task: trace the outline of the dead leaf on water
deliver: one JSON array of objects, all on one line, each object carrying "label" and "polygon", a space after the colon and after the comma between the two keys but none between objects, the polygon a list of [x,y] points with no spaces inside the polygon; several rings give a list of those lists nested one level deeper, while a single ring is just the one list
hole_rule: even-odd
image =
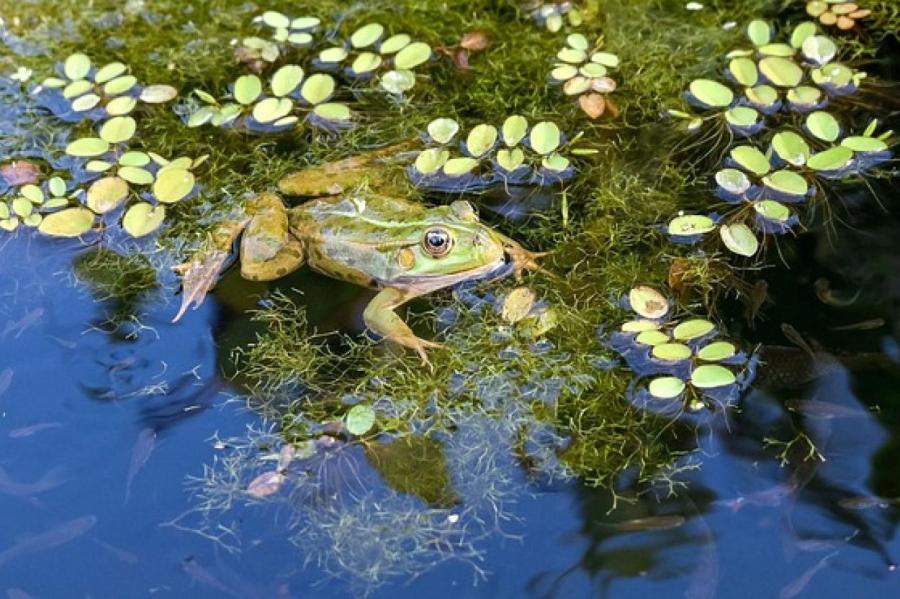
[{"label": "dead leaf on water", "polygon": [[534,305],[536,298],[535,293],[527,287],[522,287],[514,288],[506,297],[502,305],[501,316],[507,323],[514,324],[524,319],[529,313]]},{"label": "dead leaf on water", "polygon": [[248,486],[247,493],[255,497],[260,498],[269,496],[278,492],[286,479],[285,475],[277,470],[263,473],[255,478]]}]

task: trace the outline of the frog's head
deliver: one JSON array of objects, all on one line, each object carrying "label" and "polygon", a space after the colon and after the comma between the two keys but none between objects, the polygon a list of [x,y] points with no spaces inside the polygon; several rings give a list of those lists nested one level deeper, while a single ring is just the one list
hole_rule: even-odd
[{"label": "frog's head", "polygon": [[413,286],[424,291],[441,288],[465,280],[479,278],[503,266],[507,256],[505,238],[478,221],[475,211],[467,201],[455,201],[451,205],[428,210],[428,217],[417,223],[415,232],[408,238],[410,243],[399,249],[396,256],[398,267],[395,284]]}]

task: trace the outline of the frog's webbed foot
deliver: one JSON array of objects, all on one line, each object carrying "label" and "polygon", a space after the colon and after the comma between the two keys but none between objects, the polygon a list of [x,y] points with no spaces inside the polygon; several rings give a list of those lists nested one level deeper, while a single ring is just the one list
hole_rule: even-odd
[{"label": "frog's webbed foot", "polygon": [[433,371],[433,367],[428,358],[426,350],[432,348],[441,348],[442,344],[418,338],[409,327],[394,311],[397,307],[414,298],[416,294],[393,288],[386,288],[379,292],[366,307],[363,316],[365,324],[369,329],[388,340],[416,351],[424,364]]},{"label": "frog's webbed foot", "polygon": [[517,281],[521,281],[524,270],[530,271],[539,272],[551,278],[559,278],[555,274],[545,269],[538,264],[537,260],[552,253],[550,252],[532,252],[527,250],[517,243],[509,241],[505,245],[505,250],[511,261],[514,275]]},{"label": "frog's webbed foot", "polygon": [[304,249],[301,241],[290,235],[287,211],[281,199],[276,194],[262,194],[253,201],[248,210],[251,214],[251,219],[241,240],[241,274],[245,279],[259,281],[267,281],[276,279],[286,275],[300,267],[304,262]]}]

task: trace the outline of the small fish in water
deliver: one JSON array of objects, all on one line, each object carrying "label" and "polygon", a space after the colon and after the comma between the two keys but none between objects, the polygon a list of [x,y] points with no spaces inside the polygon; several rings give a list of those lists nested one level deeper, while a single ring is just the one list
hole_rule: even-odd
[{"label": "small fish in water", "polygon": [[130,496],[131,487],[133,480],[149,459],[155,447],[155,443],[157,434],[155,429],[149,427],[140,431],[132,451],[126,482],[124,503],[127,503]]},{"label": "small fish in water", "polygon": [[803,592],[816,574],[827,566],[829,561],[838,554],[833,552],[820,560],[813,566],[804,572],[803,574],[788,585],[781,589],[779,596],[780,599],[791,599]]},{"label": "small fish in water", "polygon": [[0,566],[14,559],[46,550],[66,544],[78,538],[94,527],[97,521],[95,516],[90,515],[76,518],[44,532],[22,536],[12,547],[0,553]]},{"label": "small fish in water", "polygon": [[768,297],[768,284],[764,279],[757,280],[750,292],[744,313],[745,319],[750,326],[753,327],[761,309]]},{"label": "small fish in water", "polygon": [[799,332],[791,325],[783,322],[780,326],[783,333],[787,339],[802,349],[815,359],[816,353]]},{"label": "small fish in water", "polygon": [[12,479],[4,469],[0,466],[0,494],[23,497],[31,496],[43,493],[64,484],[66,480],[62,475],[63,471],[59,468],[53,468],[35,481],[30,483],[24,483]]},{"label": "small fish in water", "polygon": [[765,490],[728,500],[717,501],[716,503],[730,508],[733,512],[737,512],[747,505],[753,505],[767,507],[779,506],[785,499],[797,491],[799,487],[797,483],[793,482],[780,484]]},{"label": "small fish in water", "polygon": [[814,286],[818,299],[824,304],[835,307],[846,307],[852,305],[859,298],[860,294],[859,289],[851,298],[840,298],[836,292],[831,289],[831,284],[829,280],[824,278],[820,278],[815,281]]},{"label": "small fish in water", "polygon": [[850,541],[858,535],[860,531],[857,528],[851,535],[836,539],[800,539],[796,541],[795,546],[800,550],[806,552],[818,552],[831,550]]},{"label": "small fish in water", "polygon": [[60,422],[43,422],[45,423],[40,423],[15,429],[9,432],[8,437],[15,439],[29,437],[43,431],[62,427],[64,425]]},{"label": "small fish in water", "polygon": [[846,509],[853,510],[863,510],[875,508],[884,509],[899,502],[897,498],[892,499],[876,496],[855,496],[839,500],[838,505]]},{"label": "small fish in water", "polygon": [[43,317],[45,310],[39,307],[27,313],[18,321],[14,322],[12,321],[8,322],[3,332],[0,337],[5,338],[9,334],[15,331],[14,338],[18,339],[23,332],[35,324]]},{"label": "small fish in water", "polygon": [[194,580],[218,591],[226,595],[233,597],[240,596],[235,591],[225,584],[209,571],[198,563],[192,555],[182,562],[183,570]]},{"label": "small fish in water", "polygon": [[95,537],[94,542],[110,553],[119,561],[126,564],[136,564],[141,562],[138,556],[126,550],[101,541]]},{"label": "small fish in water", "polygon": [[663,515],[661,516],[653,516],[635,519],[611,524],[612,527],[619,531],[626,532],[632,532],[673,529],[681,526],[687,521],[682,515]]},{"label": "small fish in water", "polygon": [[14,375],[14,371],[10,368],[4,368],[0,373],[0,396],[1,398],[10,386]]},{"label": "small fish in water", "polygon": [[784,403],[790,410],[800,413],[807,417],[824,419],[847,418],[866,418],[871,417],[871,413],[867,411],[818,400],[811,399],[809,400],[789,400]]},{"label": "small fish in water", "polygon": [[881,318],[875,318],[873,319],[867,320],[852,324],[840,326],[832,327],[829,330],[836,331],[859,331],[874,330],[883,327],[885,324],[885,320]]}]

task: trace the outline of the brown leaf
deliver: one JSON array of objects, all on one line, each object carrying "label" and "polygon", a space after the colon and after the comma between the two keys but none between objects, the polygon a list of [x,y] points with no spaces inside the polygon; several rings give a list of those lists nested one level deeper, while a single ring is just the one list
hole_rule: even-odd
[{"label": "brown leaf", "polygon": [[610,98],[606,98],[606,106],[607,112],[612,118],[616,118],[620,115],[620,111],[616,103]]},{"label": "brown leaf", "polygon": [[18,160],[0,167],[0,176],[5,180],[8,185],[13,186],[39,183],[40,169],[36,164],[23,160]]},{"label": "brown leaf", "polygon": [[596,93],[588,93],[580,96],[578,102],[580,107],[590,119],[595,119],[601,116],[604,112],[606,108],[606,101],[603,95]]},{"label": "brown leaf", "polygon": [[255,497],[259,498],[268,496],[278,492],[286,479],[285,475],[276,470],[263,473],[255,478],[248,486],[247,493]]},{"label": "brown leaf", "polygon": [[464,49],[476,52],[486,49],[490,43],[489,37],[487,32],[483,30],[475,30],[464,34],[459,45]]},{"label": "brown leaf", "polygon": [[457,68],[460,72],[467,72],[470,68],[468,58],[469,54],[467,50],[463,49],[459,49],[453,56],[453,60]]},{"label": "brown leaf", "polygon": [[843,16],[838,17],[837,22],[837,27],[842,30],[848,30],[852,29],[855,25],[855,21],[847,16]]},{"label": "brown leaf", "polygon": [[174,268],[183,275],[182,288],[182,301],[178,312],[172,322],[177,322],[186,312],[192,303],[195,309],[201,305],[209,291],[215,284],[222,267],[228,256],[228,252],[221,250],[212,250],[189,262]]}]

